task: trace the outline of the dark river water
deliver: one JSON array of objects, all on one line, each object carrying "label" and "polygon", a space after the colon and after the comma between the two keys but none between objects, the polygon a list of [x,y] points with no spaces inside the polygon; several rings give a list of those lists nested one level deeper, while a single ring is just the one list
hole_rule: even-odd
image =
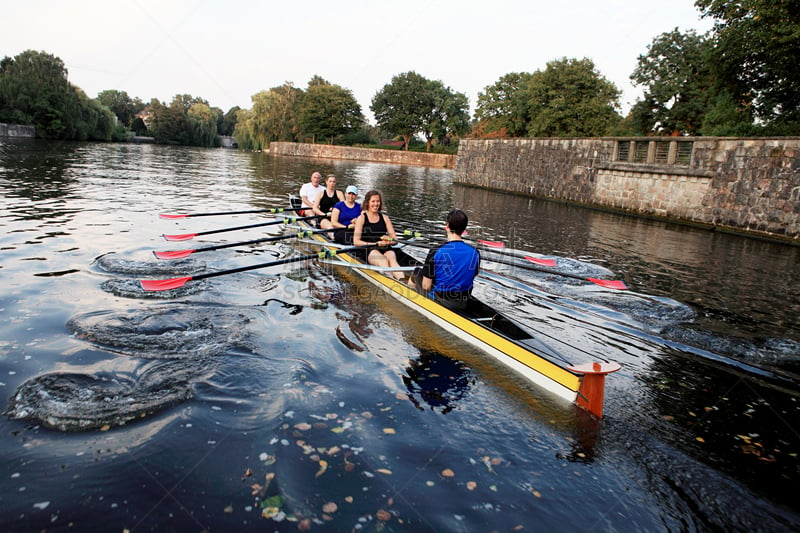
[{"label": "dark river water", "polygon": [[[452,185],[452,171],[356,162],[273,157],[267,154],[120,144],[61,144],[0,141],[0,409],[0,531],[793,531],[800,529],[800,320],[800,248],[737,236]],[[161,234],[195,233],[273,220],[266,214],[247,214],[164,220],[159,213],[228,211],[282,207],[314,170],[338,175],[339,184],[381,189],[398,227],[440,231],[444,214],[456,205],[470,214],[469,236],[552,257],[578,269],[609,270],[631,290],[615,291],[570,278],[485,261],[474,291],[535,333],[542,352],[571,363],[608,358],[623,366],[607,380],[605,416],[600,422],[552,397],[380,293],[351,272],[304,262],[192,281],[176,291],[145,293],[136,280],[167,278],[235,268],[308,252],[308,245],[291,240],[226,248],[161,262],[151,252],[245,241],[289,231],[281,225],[204,235],[187,242],[166,242]]]}]

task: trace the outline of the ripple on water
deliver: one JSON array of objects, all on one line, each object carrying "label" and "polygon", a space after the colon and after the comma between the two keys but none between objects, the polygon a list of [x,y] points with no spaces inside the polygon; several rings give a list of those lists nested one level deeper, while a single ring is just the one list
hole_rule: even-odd
[{"label": "ripple on water", "polygon": [[159,291],[149,291],[144,289],[139,280],[131,279],[112,279],[104,281],[101,285],[101,290],[117,296],[129,298],[150,299],[173,300],[197,293],[203,290],[205,286],[202,281],[198,282],[187,283],[183,286],[175,289]]},{"label": "ripple on water", "polygon": [[198,261],[191,259],[183,259],[171,261],[140,261],[116,256],[113,252],[101,256],[95,259],[94,263],[97,267],[106,272],[120,274],[125,274],[141,276],[150,276],[183,275],[196,273],[204,271],[207,268],[205,262]]},{"label": "ripple on water", "polygon": [[22,384],[11,399],[8,414],[12,419],[37,421],[47,427],[67,431],[77,431],[118,426],[153,414],[193,396],[191,380],[195,371],[184,365],[171,364],[170,368],[154,367],[137,376],[105,375],[89,375],[77,373],[53,373],[35,377]]},{"label": "ripple on water", "polygon": [[258,309],[181,305],[157,309],[150,308],[126,312],[98,311],[76,315],[68,320],[67,327],[76,337],[113,352],[152,359],[193,358],[215,355],[233,346],[245,343],[251,335],[250,324],[259,320],[263,315]]}]

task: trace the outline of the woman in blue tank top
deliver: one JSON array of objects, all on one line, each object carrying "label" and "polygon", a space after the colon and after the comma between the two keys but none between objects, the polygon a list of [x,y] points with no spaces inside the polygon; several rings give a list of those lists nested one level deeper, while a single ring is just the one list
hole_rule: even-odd
[{"label": "woman in blue tank top", "polygon": [[[382,213],[382,197],[379,191],[372,190],[366,193],[361,215],[356,219],[354,229],[353,244],[360,246],[373,243],[378,243],[378,248],[370,250],[367,256],[367,262],[372,265],[384,267],[399,267],[395,252],[388,248],[396,239],[395,231],[388,216]],[[392,271],[391,275],[399,280],[405,279],[403,273],[399,271]]]}]

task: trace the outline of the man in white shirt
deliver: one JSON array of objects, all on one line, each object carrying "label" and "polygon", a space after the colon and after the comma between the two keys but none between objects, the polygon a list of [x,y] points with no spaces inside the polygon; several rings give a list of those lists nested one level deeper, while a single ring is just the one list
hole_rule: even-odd
[{"label": "man in white shirt", "polygon": [[312,208],[319,193],[324,190],[324,187],[320,185],[321,179],[321,174],[315,171],[311,176],[311,180],[309,183],[305,183],[300,189],[300,193],[303,211],[297,212],[301,216],[309,216],[314,214]]}]

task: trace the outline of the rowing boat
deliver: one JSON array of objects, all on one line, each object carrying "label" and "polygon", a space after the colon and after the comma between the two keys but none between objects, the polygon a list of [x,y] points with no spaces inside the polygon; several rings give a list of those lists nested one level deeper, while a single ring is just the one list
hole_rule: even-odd
[{"label": "rowing boat", "polygon": [[[338,253],[335,260],[327,263],[350,268],[371,283],[448,332],[476,347],[537,385],[565,400],[575,404],[602,418],[605,376],[620,369],[620,364],[613,362],[589,362],[577,365],[561,364],[534,351],[536,340],[533,335],[494,308],[471,296],[466,312],[455,312],[391,276],[390,268],[370,265],[353,253]],[[412,271],[422,263],[401,249],[394,248],[402,271]],[[314,234],[312,243],[335,251],[338,245],[329,240],[326,234]]]}]

